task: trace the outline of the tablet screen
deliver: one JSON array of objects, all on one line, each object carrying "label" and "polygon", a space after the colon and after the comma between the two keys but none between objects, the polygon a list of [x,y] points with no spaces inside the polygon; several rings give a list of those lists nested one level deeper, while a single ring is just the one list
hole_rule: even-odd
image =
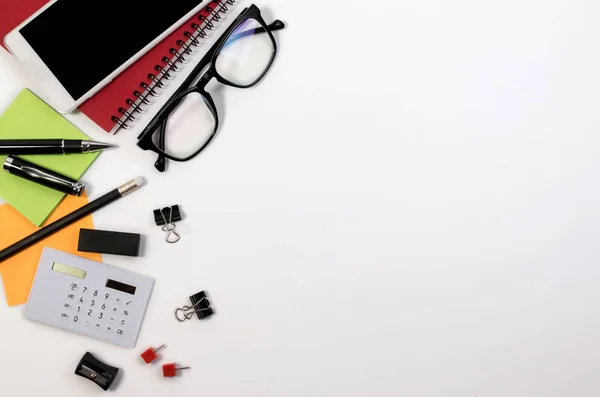
[{"label": "tablet screen", "polygon": [[180,0],[158,3],[158,8],[151,2],[143,0],[59,0],[21,29],[20,33],[74,99],[79,99],[99,83],[129,60],[137,53],[171,27],[200,4],[201,0]]}]

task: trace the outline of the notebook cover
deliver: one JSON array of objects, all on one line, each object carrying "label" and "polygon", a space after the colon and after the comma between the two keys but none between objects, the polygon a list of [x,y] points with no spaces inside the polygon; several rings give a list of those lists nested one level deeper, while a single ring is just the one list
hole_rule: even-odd
[{"label": "notebook cover", "polygon": [[45,5],[50,0],[0,0],[0,43],[4,48],[4,37],[11,31]]},{"label": "notebook cover", "polygon": [[[127,99],[136,100],[135,91],[143,92],[145,90],[140,87],[140,83],[150,84],[151,80],[147,77],[149,73],[156,74],[155,65],[164,66],[163,57],[171,58],[170,48],[180,49],[176,42],[181,39],[184,43],[187,39],[184,35],[185,31],[192,32],[190,25],[193,21],[199,24],[198,16],[194,16],[162,41],[150,50],[99,92],[80,106],[79,110],[107,132],[112,131],[116,124],[113,117],[120,119],[122,115],[119,111],[120,107],[128,109]],[[0,0],[0,36],[3,43],[4,36],[43,6],[48,0]],[[226,0],[209,1],[206,5],[215,9]],[[206,17],[210,16],[210,12],[204,8],[199,14]]]},{"label": "notebook cover", "polygon": [[[17,97],[0,118],[0,139],[88,139],[88,137],[29,90],[25,89]],[[0,169],[0,197],[36,226],[41,225],[65,196],[65,194],[18,177]],[[38,155],[18,156],[24,159],[72,178],[79,179],[99,154],[91,153],[89,154],[50,155]],[[3,154],[0,158],[0,168],[7,156]]]}]

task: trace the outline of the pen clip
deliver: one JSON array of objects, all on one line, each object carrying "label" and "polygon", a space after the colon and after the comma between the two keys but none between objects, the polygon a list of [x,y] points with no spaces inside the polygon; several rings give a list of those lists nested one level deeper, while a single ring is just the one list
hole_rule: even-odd
[{"label": "pen clip", "polygon": [[58,184],[65,185],[65,181],[53,175],[47,173],[43,171],[27,166],[22,166],[21,170],[26,173],[33,178],[47,180],[54,182]]}]

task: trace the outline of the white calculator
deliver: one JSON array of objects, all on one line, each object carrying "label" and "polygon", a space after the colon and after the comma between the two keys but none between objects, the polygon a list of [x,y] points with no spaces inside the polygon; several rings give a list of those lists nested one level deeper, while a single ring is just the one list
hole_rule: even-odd
[{"label": "white calculator", "polygon": [[113,266],[97,262],[49,248],[45,248],[42,255],[31,291],[25,313],[26,318],[45,323],[127,347],[134,347],[137,339],[154,284],[153,278]]}]

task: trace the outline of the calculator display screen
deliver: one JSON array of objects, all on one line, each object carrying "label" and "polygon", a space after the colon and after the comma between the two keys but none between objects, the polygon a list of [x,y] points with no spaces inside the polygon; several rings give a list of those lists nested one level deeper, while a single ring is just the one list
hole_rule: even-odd
[{"label": "calculator display screen", "polygon": [[52,270],[65,274],[83,279],[85,279],[87,272],[83,270],[66,265],[56,262],[54,262],[52,266]]},{"label": "calculator display screen", "polygon": [[109,288],[126,293],[133,295],[135,294],[136,288],[137,287],[133,286],[117,281],[109,279],[108,278],[106,285],[107,288]]}]

